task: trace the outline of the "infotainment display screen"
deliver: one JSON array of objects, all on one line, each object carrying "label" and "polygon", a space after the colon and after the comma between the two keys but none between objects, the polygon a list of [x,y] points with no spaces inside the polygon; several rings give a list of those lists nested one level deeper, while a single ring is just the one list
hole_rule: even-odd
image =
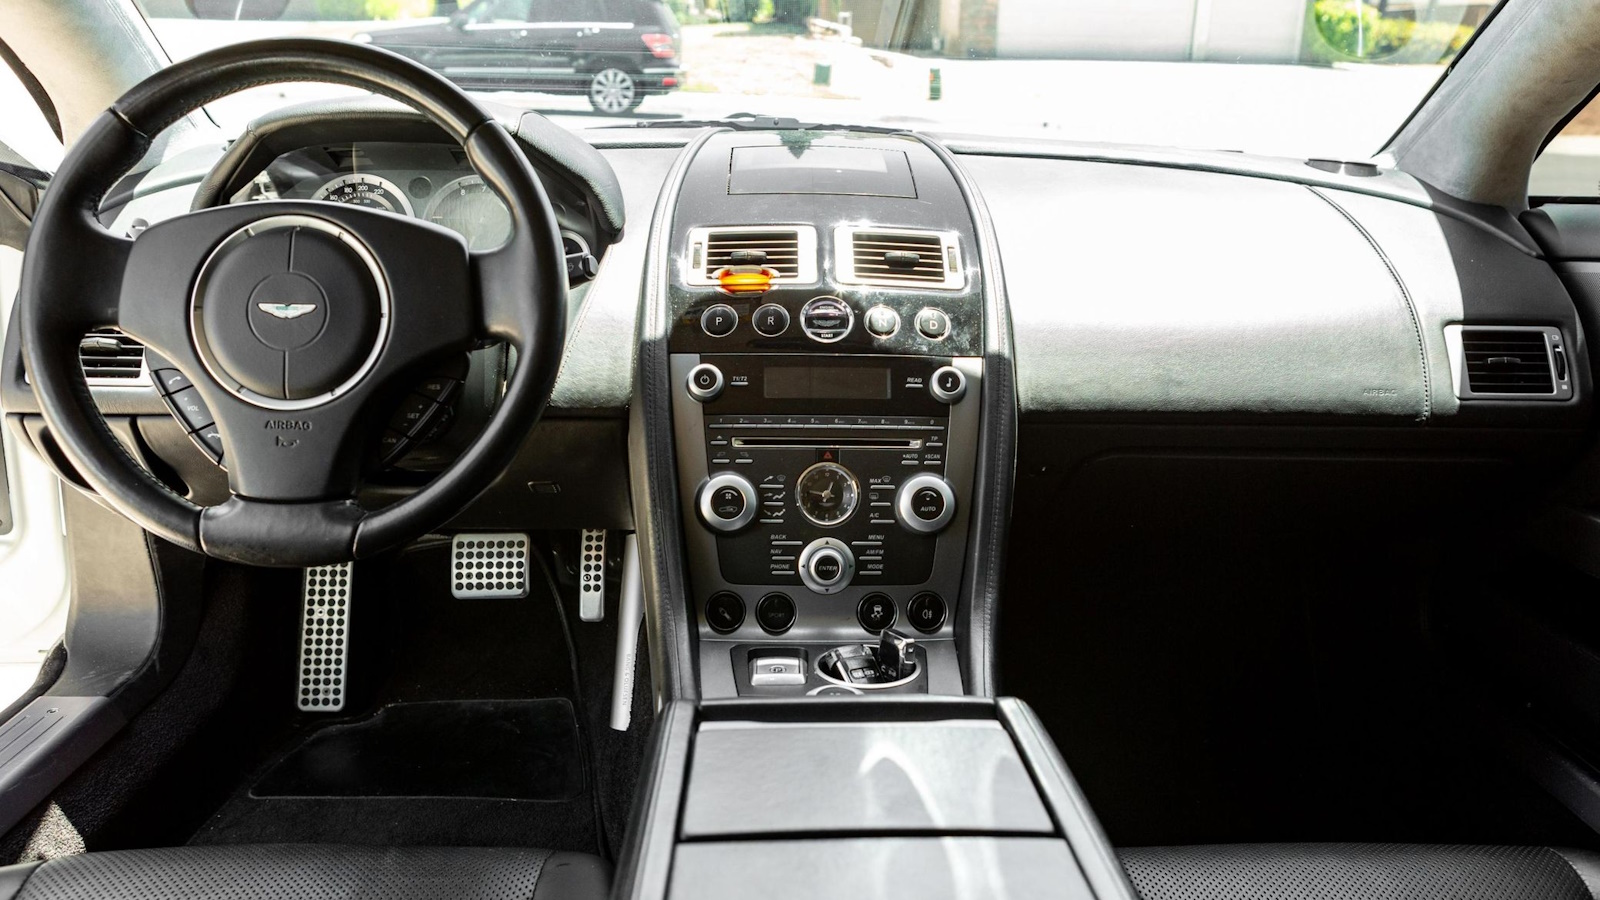
[{"label": "infotainment display screen", "polygon": [[733,149],[728,187],[728,194],[832,194],[878,196],[914,199],[917,195],[907,154],[897,150],[815,144],[798,151],[782,146],[741,147]]},{"label": "infotainment display screen", "polygon": [[891,400],[891,371],[887,368],[785,366],[764,368],[763,389],[765,399],[870,400]]}]

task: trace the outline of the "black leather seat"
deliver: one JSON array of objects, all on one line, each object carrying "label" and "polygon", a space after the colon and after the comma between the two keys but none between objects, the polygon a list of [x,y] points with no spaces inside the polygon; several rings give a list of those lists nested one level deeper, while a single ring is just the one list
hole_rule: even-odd
[{"label": "black leather seat", "polygon": [[284,844],[150,849],[91,853],[44,862],[0,868],[0,899],[17,900],[321,900],[600,900],[609,892],[610,870],[599,858],[583,854],[529,849],[461,848],[390,848]]},{"label": "black leather seat", "polygon": [[1144,900],[1593,900],[1600,897],[1600,857],[1590,852],[1542,847],[1445,845],[1296,843],[1127,848],[1117,851],[1132,883]]}]

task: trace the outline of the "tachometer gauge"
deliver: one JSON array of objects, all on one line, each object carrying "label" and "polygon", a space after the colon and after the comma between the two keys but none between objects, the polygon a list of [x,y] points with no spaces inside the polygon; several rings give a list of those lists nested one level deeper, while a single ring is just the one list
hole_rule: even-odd
[{"label": "tachometer gauge", "polygon": [[455,231],[465,237],[471,250],[488,250],[501,247],[511,235],[512,227],[510,212],[501,199],[491,191],[478,175],[469,175],[451,182],[440,189],[426,212],[425,219]]},{"label": "tachometer gauge", "polygon": [[411,204],[399,187],[386,179],[368,174],[348,174],[334,178],[317,189],[310,199],[351,204],[410,216],[414,215]]}]

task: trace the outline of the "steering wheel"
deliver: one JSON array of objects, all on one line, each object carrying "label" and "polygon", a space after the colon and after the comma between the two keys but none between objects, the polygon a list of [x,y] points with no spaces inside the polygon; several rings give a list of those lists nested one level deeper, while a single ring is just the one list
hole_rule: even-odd
[{"label": "steering wheel", "polygon": [[[21,338],[27,370],[49,432],[86,482],[121,514],[168,541],[215,558],[258,565],[307,567],[374,555],[440,526],[488,487],[507,466],[549,399],[565,339],[565,269],[557,222],[541,183],[507,131],[444,77],[385,50],[332,40],[270,39],[233,45],[172,65],[136,86],[93,122],[64,159],[37,212],[25,255],[19,295]],[[460,235],[427,222],[345,204],[269,201],[199,210],[156,223],[131,239],[109,233],[96,216],[100,201],[120,176],[141,160],[157,133],[197,108],[240,89],[285,81],[335,82],[384,94],[418,109],[461,144],[472,166],[511,211],[512,235],[499,250],[471,253]],[[116,326],[171,362],[203,398],[221,435],[231,498],[205,509],[180,496],[140,466],[111,431],[93,403],[76,352],[84,333],[103,326]],[[373,512],[356,505],[362,466],[394,401],[435,362],[487,339],[509,342],[518,356],[503,397],[486,428],[451,466],[411,496]]]}]

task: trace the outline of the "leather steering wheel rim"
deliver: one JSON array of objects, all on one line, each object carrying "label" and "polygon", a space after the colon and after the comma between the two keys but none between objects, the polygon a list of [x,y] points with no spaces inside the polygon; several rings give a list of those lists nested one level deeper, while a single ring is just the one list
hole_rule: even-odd
[{"label": "leather steering wheel rim", "polygon": [[[93,122],[65,157],[36,214],[25,257],[19,293],[21,341],[29,376],[49,432],[85,481],[114,509],[165,540],[216,558],[257,565],[309,566],[371,556],[440,526],[490,486],[507,467],[550,397],[564,344],[566,280],[559,228],[542,184],[508,132],[455,85],[425,67],[378,48],[333,40],[288,38],[234,44],[170,66],[134,87]],[[322,205],[271,201],[183,214],[169,230],[217,236],[247,232],[254,220],[329,218],[358,244],[391,235],[401,248],[414,239],[435,250],[443,271],[439,284],[464,286],[466,310],[424,310],[458,331],[453,340],[504,340],[517,349],[517,363],[497,408],[482,432],[451,466],[408,498],[372,512],[355,505],[353,489],[330,496],[245,496],[236,488],[231,499],[213,508],[196,506],[151,475],[121,444],[95,406],[78,362],[77,345],[88,330],[143,317],[139,303],[157,304],[145,279],[165,261],[148,259],[163,240],[149,236],[175,220],[162,221],[132,240],[111,235],[96,218],[101,200],[120,177],[142,159],[161,130],[211,101],[246,88],[290,81],[336,82],[391,97],[420,111],[462,145],[472,166],[511,211],[512,236],[499,250],[455,256],[448,236],[435,226],[384,221],[396,217],[364,210],[324,210]],[[428,349],[412,329],[383,332],[373,353],[419,354]],[[377,277],[395,280],[405,264],[376,253]],[[179,358],[193,359],[192,348],[168,344]],[[352,418],[347,428],[359,434],[362,420]]]}]

